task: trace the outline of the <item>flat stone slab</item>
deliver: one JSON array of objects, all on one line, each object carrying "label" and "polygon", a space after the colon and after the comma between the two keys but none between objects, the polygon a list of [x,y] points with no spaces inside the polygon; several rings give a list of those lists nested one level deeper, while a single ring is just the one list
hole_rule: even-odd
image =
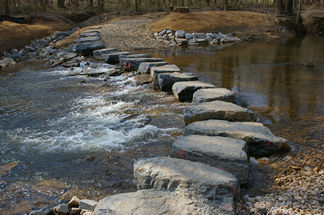
[{"label": "flat stone slab", "polygon": [[104,58],[106,63],[113,64],[118,64],[120,61],[120,57],[132,54],[129,52],[123,51],[125,52],[115,52],[107,54],[103,54],[103,58]]},{"label": "flat stone slab", "polygon": [[126,55],[128,56],[124,58],[150,58],[150,55],[148,54],[132,54],[130,55]]},{"label": "flat stone slab", "polygon": [[151,69],[151,75],[153,78],[153,80],[155,76],[160,73],[165,73],[180,72],[180,68],[178,67],[174,64],[166,64],[168,65],[153,67]]},{"label": "flat stone slab", "polygon": [[203,198],[215,201],[222,200],[223,197],[228,197],[233,199],[234,195],[237,195],[239,189],[237,179],[232,174],[203,163],[174,158],[164,157],[155,157],[157,158],[152,158],[137,160],[134,164],[134,176],[137,182],[137,189],[149,189],[174,191],[194,196],[197,198]]},{"label": "flat stone slab", "polygon": [[174,72],[172,73],[161,73],[157,74],[157,78],[155,79],[154,80],[154,89],[158,90],[159,89],[166,92],[172,92],[172,87],[174,83],[182,81],[195,81],[199,79],[197,77],[192,75],[193,74],[186,73]]},{"label": "flat stone slab", "polygon": [[81,37],[81,38],[74,41],[75,42],[79,43],[86,42],[90,42],[99,41],[101,38],[98,36],[90,36],[88,37]]},{"label": "flat stone slab", "polygon": [[254,115],[252,111],[232,103],[221,101],[213,101],[211,102],[207,102],[198,104],[190,105],[184,109],[184,116],[185,124],[187,125],[194,122],[212,119],[216,119],[232,121],[254,121]]},{"label": "flat stone slab", "polygon": [[93,56],[98,59],[105,59],[105,54],[110,54],[118,51],[117,49],[113,48],[104,48],[106,49],[102,49],[93,51]]},{"label": "flat stone slab", "polygon": [[211,215],[219,214],[234,215],[233,203],[229,200],[221,205],[215,206],[210,205],[206,203],[180,195],[174,192],[159,191],[153,190],[141,190],[129,193],[125,193],[109,196],[99,201],[99,202],[94,211],[96,215],[158,215],[164,214],[173,215],[186,215],[190,214],[194,215],[198,214]]},{"label": "flat stone slab", "polygon": [[100,35],[98,31],[86,31],[82,33],[78,36],[83,37],[90,37],[99,36]]},{"label": "flat stone slab", "polygon": [[162,61],[160,62],[144,62],[139,65],[138,72],[143,74],[150,73],[151,68],[153,67],[166,65],[167,63]]},{"label": "flat stone slab", "polygon": [[248,172],[249,164],[247,155],[245,151],[243,151],[247,149],[246,142],[242,140],[232,138],[224,137],[193,135],[189,135],[191,136],[180,137],[173,143],[171,153],[171,157],[179,158],[187,160],[195,161],[205,163],[218,168],[226,171],[234,175],[238,180],[242,184],[247,184],[248,180]]},{"label": "flat stone slab", "polygon": [[215,88],[215,86],[211,84],[202,82],[200,81],[189,81],[185,82],[178,82],[173,85],[172,90],[175,96],[179,101],[184,102],[192,102],[192,100],[194,92],[195,92],[200,89],[211,88]]},{"label": "flat stone slab", "polygon": [[207,120],[205,121],[195,122],[187,126],[184,131],[184,135],[197,135],[220,136],[229,137],[239,139],[246,141],[248,146],[247,151],[249,156],[258,157],[270,156],[276,154],[286,152],[289,148],[288,144],[286,139],[275,136],[270,130],[261,123],[253,122],[231,122],[223,120]]},{"label": "flat stone slab", "polygon": [[234,102],[235,98],[235,93],[232,91],[225,88],[213,88],[209,89],[201,89],[196,91],[193,95],[193,100],[192,102],[196,104],[206,102],[214,101],[219,100],[229,102]]},{"label": "flat stone slab", "polygon": [[105,48],[105,44],[101,41],[97,41],[95,42],[91,42],[81,43],[73,44],[71,48],[73,52],[75,52],[79,54],[86,55],[92,55],[94,50],[102,49]]},{"label": "flat stone slab", "polygon": [[161,58],[122,58],[120,61],[121,66],[122,66],[124,71],[134,71],[138,70],[139,66],[142,62],[159,62],[164,60]]}]

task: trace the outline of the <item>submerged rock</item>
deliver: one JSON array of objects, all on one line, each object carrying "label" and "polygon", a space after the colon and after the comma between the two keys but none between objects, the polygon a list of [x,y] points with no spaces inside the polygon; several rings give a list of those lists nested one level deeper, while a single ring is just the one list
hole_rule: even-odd
[{"label": "submerged rock", "polygon": [[189,106],[184,109],[184,118],[186,125],[198,121],[206,120],[211,119],[216,119],[232,121],[254,121],[254,115],[252,111],[232,103],[221,101],[213,101],[211,102],[207,102],[193,105]]},{"label": "submerged rock", "polygon": [[215,86],[211,84],[202,82],[200,81],[189,81],[185,82],[178,82],[173,85],[172,90],[175,96],[179,101],[184,102],[192,102],[193,93],[200,89],[205,88],[215,88]]},{"label": "submerged rock", "polygon": [[253,122],[231,122],[223,120],[207,120],[205,121],[195,122],[187,126],[184,131],[184,135],[198,135],[219,136],[230,137],[243,140],[247,142],[248,146],[248,150],[247,151],[249,156],[259,157],[268,156],[279,153],[286,152],[289,148],[288,144],[286,139],[275,136],[270,130],[261,123]]},{"label": "submerged rock", "polygon": [[180,137],[173,143],[171,153],[171,157],[181,158],[182,159],[200,162],[205,163],[210,165],[224,170],[234,175],[238,180],[242,184],[247,184],[248,180],[248,172],[249,164],[247,155],[245,151],[247,146],[245,141],[226,137],[218,137],[195,135],[189,135],[191,136]]}]

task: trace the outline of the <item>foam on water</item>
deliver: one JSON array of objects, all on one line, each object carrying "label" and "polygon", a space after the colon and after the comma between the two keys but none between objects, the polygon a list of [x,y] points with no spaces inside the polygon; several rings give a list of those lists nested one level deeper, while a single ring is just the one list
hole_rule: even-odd
[{"label": "foam on water", "polygon": [[26,129],[17,129],[12,131],[8,131],[8,135],[10,139],[21,143],[23,150],[35,149],[48,152],[51,151],[94,151],[103,149],[109,151],[113,149],[121,150],[141,144],[145,143],[149,140],[154,141],[166,135],[167,129],[161,129],[155,126],[147,124],[147,117],[143,114],[137,115],[124,113],[129,108],[134,108],[134,103],[114,100],[107,98],[102,95],[96,95],[83,98],[79,98],[72,102],[72,110],[67,114],[53,120],[49,120],[44,128],[36,130]]}]

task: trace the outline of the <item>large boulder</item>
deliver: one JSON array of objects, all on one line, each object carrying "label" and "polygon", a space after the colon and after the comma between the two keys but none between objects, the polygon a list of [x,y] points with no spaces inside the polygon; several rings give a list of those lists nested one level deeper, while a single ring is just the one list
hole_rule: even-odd
[{"label": "large boulder", "polygon": [[158,74],[156,79],[154,79],[154,89],[158,90],[159,89],[166,92],[172,92],[172,87],[174,83],[182,81],[195,81],[199,79],[197,77],[192,75],[193,74],[185,73],[174,72],[172,73],[162,73]]},{"label": "large boulder", "polygon": [[180,68],[178,67],[174,64],[167,64],[167,65],[152,67],[151,66],[151,71],[150,73],[153,78],[153,79],[157,78],[157,74],[163,73],[167,73],[180,72]]},{"label": "large boulder", "polygon": [[103,58],[104,58],[106,63],[113,64],[118,64],[120,62],[120,58],[124,56],[132,54],[129,52],[125,51],[123,52],[114,52],[106,54],[103,54]]},{"label": "large boulder", "polygon": [[105,54],[109,54],[115,52],[117,52],[117,49],[113,48],[104,48],[106,49],[102,49],[93,51],[93,56],[98,59],[105,59]]},{"label": "large boulder", "polygon": [[162,58],[126,58],[128,57],[120,59],[120,63],[124,71],[134,71],[138,70],[140,64],[144,62],[159,62],[163,60]]},{"label": "large boulder", "polygon": [[138,189],[149,189],[173,191],[194,197],[198,199],[204,199],[221,205],[224,200],[229,198],[233,201],[233,197],[239,194],[239,188],[237,180],[232,174],[222,170],[203,163],[174,158],[164,157],[159,157],[155,158],[151,158],[138,160],[134,164],[134,176],[136,180]]},{"label": "large boulder", "polygon": [[186,125],[198,121],[206,120],[211,119],[216,119],[232,121],[254,121],[254,115],[252,111],[232,103],[221,101],[213,101],[211,102],[207,102],[198,104],[190,105],[184,109],[184,118]]},{"label": "large boulder", "polygon": [[202,214],[207,215],[226,214],[234,214],[234,209],[233,211],[231,200],[223,203],[223,209],[218,206],[213,206],[198,200],[190,198],[186,196],[178,194],[174,192],[159,191],[153,190],[140,190],[138,191],[129,193],[125,193],[109,196],[101,200],[96,207],[94,211],[96,215],[159,215],[163,214],[174,215]]},{"label": "large boulder", "polygon": [[86,55],[92,55],[94,50],[102,49],[105,48],[105,44],[101,41],[97,41],[95,42],[91,42],[81,43],[73,44],[71,48],[73,52],[75,52],[79,54]]},{"label": "large boulder", "polygon": [[191,136],[180,137],[173,143],[171,153],[171,157],[179,158],[187,160],[195,161],[205,163],[210,165],[224,170],[234,175],[238,180],[242,184],[247,184],[248,180],[248,172],[249,164],[247,155],[245,151],[247,146],[245,141],[226,137],[200,136],[202,135],[189,135]]},{"label": "large boulder", "polygon": [[150,73],[151,68],[154,67],[159,66],[163,66],[167,64],[168,63],[164,62],[160,61],[162,62],[144,62],[139,65],[138,72],[142,74],[149,73]]},{"label": "large boulder", "polygon": [[185,82],[178,82],[173,85],[172,90],[175,96],[179,101],[184,102],[192,102],[193,95],[197,90],[207,88],[215,88],[215,86],[211,84],[202,82],[200,81],[189,81]]},{"label": "large boulder", "polygon": [[213,88],[209,89],[201,89],[196,91],[193,95],[193,100],[192,102],[196,104],[200,103],[213,101],[218,100],[229,102],[234,102],[235,98],[235,93],[232,91],[225,88]]},{"label": "large boulder", "polygon": [[268,156],[285,152],[289,149],[286,139],[275,136],[270,130],[261,123],[253,122],[232,122],[221,120],[207,120],[205,121],[195,122],[187,126],[184,131],[184,135],[197,135],[220,136],[229,137],[243,140],[247,142],[248,148],[247,152],[249,156],[258,157]]}]

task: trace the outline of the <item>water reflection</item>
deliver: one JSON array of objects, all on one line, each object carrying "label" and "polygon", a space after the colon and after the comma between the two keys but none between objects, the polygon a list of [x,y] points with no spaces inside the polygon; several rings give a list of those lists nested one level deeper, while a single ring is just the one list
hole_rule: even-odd
[{"label": "water reflection", "polygon": [[[273,131],[278,133],[299,144],[303,144],[304,136],[299,136],[299,130],[306,128],[314,128],[314,124],[321,125],[320,120],[324,114],[323,96],[324,88],[324,42],[323,38],[309,37],[302,39],[266,42],[262,41],[250,43],[242,43],[221,49],[208,47],[195,50],[191,48],[179,51],[171,52],[166,54],[166,61],[176,64],[181,67],[183,71],[192,72],[199,76],[201,80],[209,82],[221,87],[224,87],[235,90],[241,98],[246,101],[249,107],[260,113],[263,122],[269,125]],[[323,141],[322,137],[318,137],[316,143],[312,143],[312,147],[319,144]],[[281,133],[281,131],[289,126],[290,132]],[[300,140],[296,139],[296,133]],[[310,133],[304,134],[302,135],[311,135]],[[320,132],[324,132],[321,128]]]}]

